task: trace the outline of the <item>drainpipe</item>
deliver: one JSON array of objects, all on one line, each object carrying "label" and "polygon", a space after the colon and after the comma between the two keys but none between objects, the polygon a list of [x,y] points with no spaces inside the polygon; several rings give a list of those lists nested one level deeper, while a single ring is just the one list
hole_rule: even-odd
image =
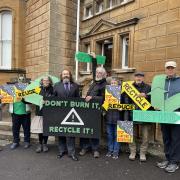
[{"label": "drainpipe", "polygon": [[[78,0],[77,7],[77,22],[76,37],[76,52],[80,51],[79,50],[79,35],[80,21],[80,0]],[[78,62],[79,61],[75,60],[76,63],[75,66],[76,64],[75,69],[75,78],[77,82],[78,79]]]}]

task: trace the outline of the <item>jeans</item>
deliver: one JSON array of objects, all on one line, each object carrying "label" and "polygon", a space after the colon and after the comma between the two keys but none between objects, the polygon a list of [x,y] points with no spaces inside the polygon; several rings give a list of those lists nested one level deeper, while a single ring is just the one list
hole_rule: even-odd
[{"label": "jeans", "polygon": [[114,154],[114,155],[118,155],[119,153],[120,147],[120,143],[117,142],[117,125],[115,124],[107,124],[106,126],[107,130],[108,146],[108,152],[110,152]]},{"label": "jeans", "polygon": [[19,143],[20,139],[19,135],[20,131],[20,129],[21,125],[22,125],[24,133],[24,142],[26,142],[30,143],[30,121],[31,115],[30,113],[22,115],[18,115],[13,113],[12,116],[12,123],[13,139],[14,137],[13,142],[15,143]]}]

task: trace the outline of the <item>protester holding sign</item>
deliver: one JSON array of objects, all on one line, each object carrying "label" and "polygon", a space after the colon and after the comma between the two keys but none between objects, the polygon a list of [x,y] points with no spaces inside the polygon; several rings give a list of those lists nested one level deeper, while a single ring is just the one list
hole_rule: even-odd
[{"label": "protester holding sign", "polygon": [[[26,149],[30,147],[30,127],[31,121],[30,123],[31,115],[31,109],[29,104],[27,103],[22,99],[21,101],[17,102],[16,102],[9,104],[9,112],[11,113],[12,117],[12,124],[13,138],[13,142],[10,148],[12,149],[12,150],[17,148],[19,146],[20,136],[19,138],[20,129],[21,125],[22,125],[24,132],[24,148]],[[22,79],[19,78],[18,81],[20,83],[22,83]]]},{"label": "protester holding sign", "polygon": [[[120,143],[118,142],[117,141],[117,121],[123,119],[123,116],[122,111],[117,110],[119,109],[109,109],[106,114],[106,127],[107,131],[108,145],[108,151],[106,155],[107,157],[111,157],[111,155],[113,159],[118,159],[120,147]],[[110,81],[110,85],[113,86],[120,86],[120,85],[117,78],[113,77],[112,78]],[[119,103],[121,102],[122,104],[122,99],[119,99]]]},{"label": "protester holding sign", "polygon": [[[141,129],[142,133],[142,142],[140,146],[140,161],[146,161],[146,154],[148,146],[148,141],[149,131],[150,125],[146,123],[135,123],[134,126],[134,138],[133,143],[131,143],[129,144],[130,152],[129,160],[135,160],[136,156],[137,148],[137,138],[138,130]],[[143,98],[147,98],[145,99],[149,100],[149,96],[147,94],[150,92],[151,88],[148,84],[144,83],[144,73],[140,72],[138,72],[134,74],[134,83],[131,85],[139,91],[139,95],[138,93],[137,96],[136,100],[140,103],[143,101]],[[143,103],[138,106],[133,100],[133,96],[132,98],[129,97],[124,99],[128,100],[127,104],[135,104],[135,108],[136,110],[140,110],[141,105],[143,107],[141,108],[146,107],[142,105],[146,103]],[[132,120],[132,111],[126,111],[125,114],[125,120]],[[129,93],[132,94],[130,91],[129,89]],[[134,90],[133,90],[134,93],[136,91]],[[128,88],[130,89],[130,87]],[[131,89],[132,90],[132,87]]]},{"label": "protester holding sign", "polygon": [[[31,128],[31,132],[34,133],[38,133],[39,139],[39,144],[36,149],[36,152],[39,153],[43,151],[43,152],[47,152],[48,150],[47,144],[48,138],[48,136],[44,136],[43,133],[43,109],[39,109],[41,108],[38,106],[36,106],[35,116],[32,121]],[[41,91],[40,91],[39,95],[43,96],[43,98],[46,97],[51,97],[53,94],[53,84],[52,79],[48,76],[46,76],[41,79],[40,86]]]},{"label": "protester holding sign", "polygon": [[[157,166],[160,168],[165,169],[166,172],[172,173],[176,171],[179,167],[178,165],[180,161],[180,125],[178,124],[161,124],[162,135],[163,135],[164,150],[166,158],[166,160],[161,162],[157,163]],[[165,63],[165,72],[167,76],[165,80],[165,84],[164,91],[165,89],[164,99],[167,100],[170,98],[171,98],[179,93],[180,93],[180,77],[176,75],[176,69],[177,65],[176,62],[172,61],[169,61]],[[179,109],[174,110],[178,112],[180,111],[180,107]]]},{"label": "protester holding sign", "polygon": [[[54,95],[61,98],[80,97],[79,92],[79,88],[77,84],[73,82],[72,75],[70,71],[68,70],[63,70],[60,76],[61,81],[55,84],[54,89]],[[58,158],[62,158],[64,155],[67,147],[69,157],[71,157],[73,161],[78,161],[78,159],[75,153],[75,137],[66,137],[62,136],[60,137],[59,138],[59,153]]]},{"label": "protester holding sign", "polygon": [[[107,83],[106,82],[106,70],[102,67],[97,67],[96,70],[96,75],[95,80],[90,87],[87,93],[86,98],[85,98],[87,102],[91,100],[92,99],[96,99],[101,101],[101,103],[103,103],[105,95],[105,88]],[[81,148],[80,154],[81,156],[85,155],[88,149],[89,148],[91,147],[94,154],[94,157],[97,158],[100,156],[99,151],[99,139],[93,139],[81,138],[80,141],[80,145],[82,149]],[[93,119],[91,120],[95,120],[97,119]]]}]

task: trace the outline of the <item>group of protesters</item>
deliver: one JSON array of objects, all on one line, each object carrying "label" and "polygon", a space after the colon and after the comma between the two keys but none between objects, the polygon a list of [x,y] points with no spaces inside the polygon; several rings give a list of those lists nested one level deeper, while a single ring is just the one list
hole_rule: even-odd
[{"label": "group of protesters", "polygon": [[[31,126],[34,127],[35,123],[43,121],[43,111],[36,105],[35,116],[36,121],[31,124],[31,113],[30,104],[23,100],[21,101],[10,104],[9,109],[12,116],[12,122],[13,142],[10,147],[12,150],[17,148],[20,144],[20,138],[19,136],[21,124],[24,131],[24,148],[26,149],[30,147],[30,138]],[[180,125],[164,124],[161,127],[163,139],[165,156],[165,160],[157,163],[157,167],[162,168],[167,172],[173,173],[179,168],[180,156]],[[60,81],[55,84],[49,76],[44,76],[39,84],[41,89],[40,94],[44,98],[48,97],[71,98],[79,98],[80,96],[79,88],[78,84],[74,82],[71,71],[64,69],[60,75]],[[121,151],[121,143],[117,142],[117,133],[116,129],[118,120],[125,121],[132,121],[132,111],[124,111],[117,109],[109,109],[103,117],[106,126],[107,138],[107,149],[106,157],[109,158],[118,159]],[[91,150],[94,158],[100,158],[100,143],[99,139],[92,138],[80,138],[80,147],[81,149],[79,153],[76,152],[75,143],[75,137],[58,136],[58,153],[57,157],[60,159],[67,154],[74,162],[79,160],[78,156],[84,156],[87,152]],[[129,149],[130,151],[129,160],[133,161],[137,158],[137,154],[139,150],[139,157],[141,162],[145,162],[147,160],[146,156],[148,147],[150,130],[151,125],[148,123],[136,123],[134,125],[133,143],[129,143]],[[107,74],[105,69],[101,66],[96,68],[95,77],[85,97],[85,101],[88,102],[93,99],[97,99],[103,103],[105,96],[105,91],[106,85],[121,86],[122,82],[116,77],[111,77],[107,79]],[[180,78],[176,74],[176,62],[172,61],[165,62],[165,72],[167,76],[164,89],[165,91],[165,99],[166,99],[180,92]],[[150,103],[150,97],[149,93],[151,90],[151,86],[145,83],[144,80],[145,74],[142,72],[135,72],[133,80],[133,86],[140,92],[139,97],[145,97]],[[43,128],[41,132],[38,133],[39,138],[39,142],[36,149],[36,153],[48,152],[48,136],[43,136]],[[121,99],[121,104],[134,104],[137,111],[140,108],[123,92]],[[138,130],[141,130],[142,138],[139,149],[137,143]]]}]

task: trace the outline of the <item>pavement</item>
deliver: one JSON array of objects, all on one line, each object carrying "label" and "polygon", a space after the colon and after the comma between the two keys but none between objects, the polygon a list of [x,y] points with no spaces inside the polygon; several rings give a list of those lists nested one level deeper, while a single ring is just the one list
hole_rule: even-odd
[{"label": "pavement", "polygon": [[168,180],[180,180],[180,170],[177,170],[176,173],[172,174],[165,173],[164,170],[160,169],[155,166],[157,161],[161,161],[160,157],[152,156],[148,155],[148,161],[145,163],[140,163],[138,159],[133,162],[128,160],[128,154],[125,152],[120,154],[119,160],[114,160],[111,158],[104,157],[106,152],[103,148],[101,151],[101,157],[95,160],[90,152],[86,156],[80,157],[78,162],[75,162],[66,156],[61,159],[56,159],[57,151],[57,147],[54,145],[50,145],[50,151],[47,153],[42,153],[38,154],[34,152],[36,147],[37,146],[33,145],[28,149],[26,150],[21,146],[15,150],[10,150],[9,145],[6,145],[0,153],[0,180],[113,180],[117,179],[122,180],[155,180],[159,179]]}]

